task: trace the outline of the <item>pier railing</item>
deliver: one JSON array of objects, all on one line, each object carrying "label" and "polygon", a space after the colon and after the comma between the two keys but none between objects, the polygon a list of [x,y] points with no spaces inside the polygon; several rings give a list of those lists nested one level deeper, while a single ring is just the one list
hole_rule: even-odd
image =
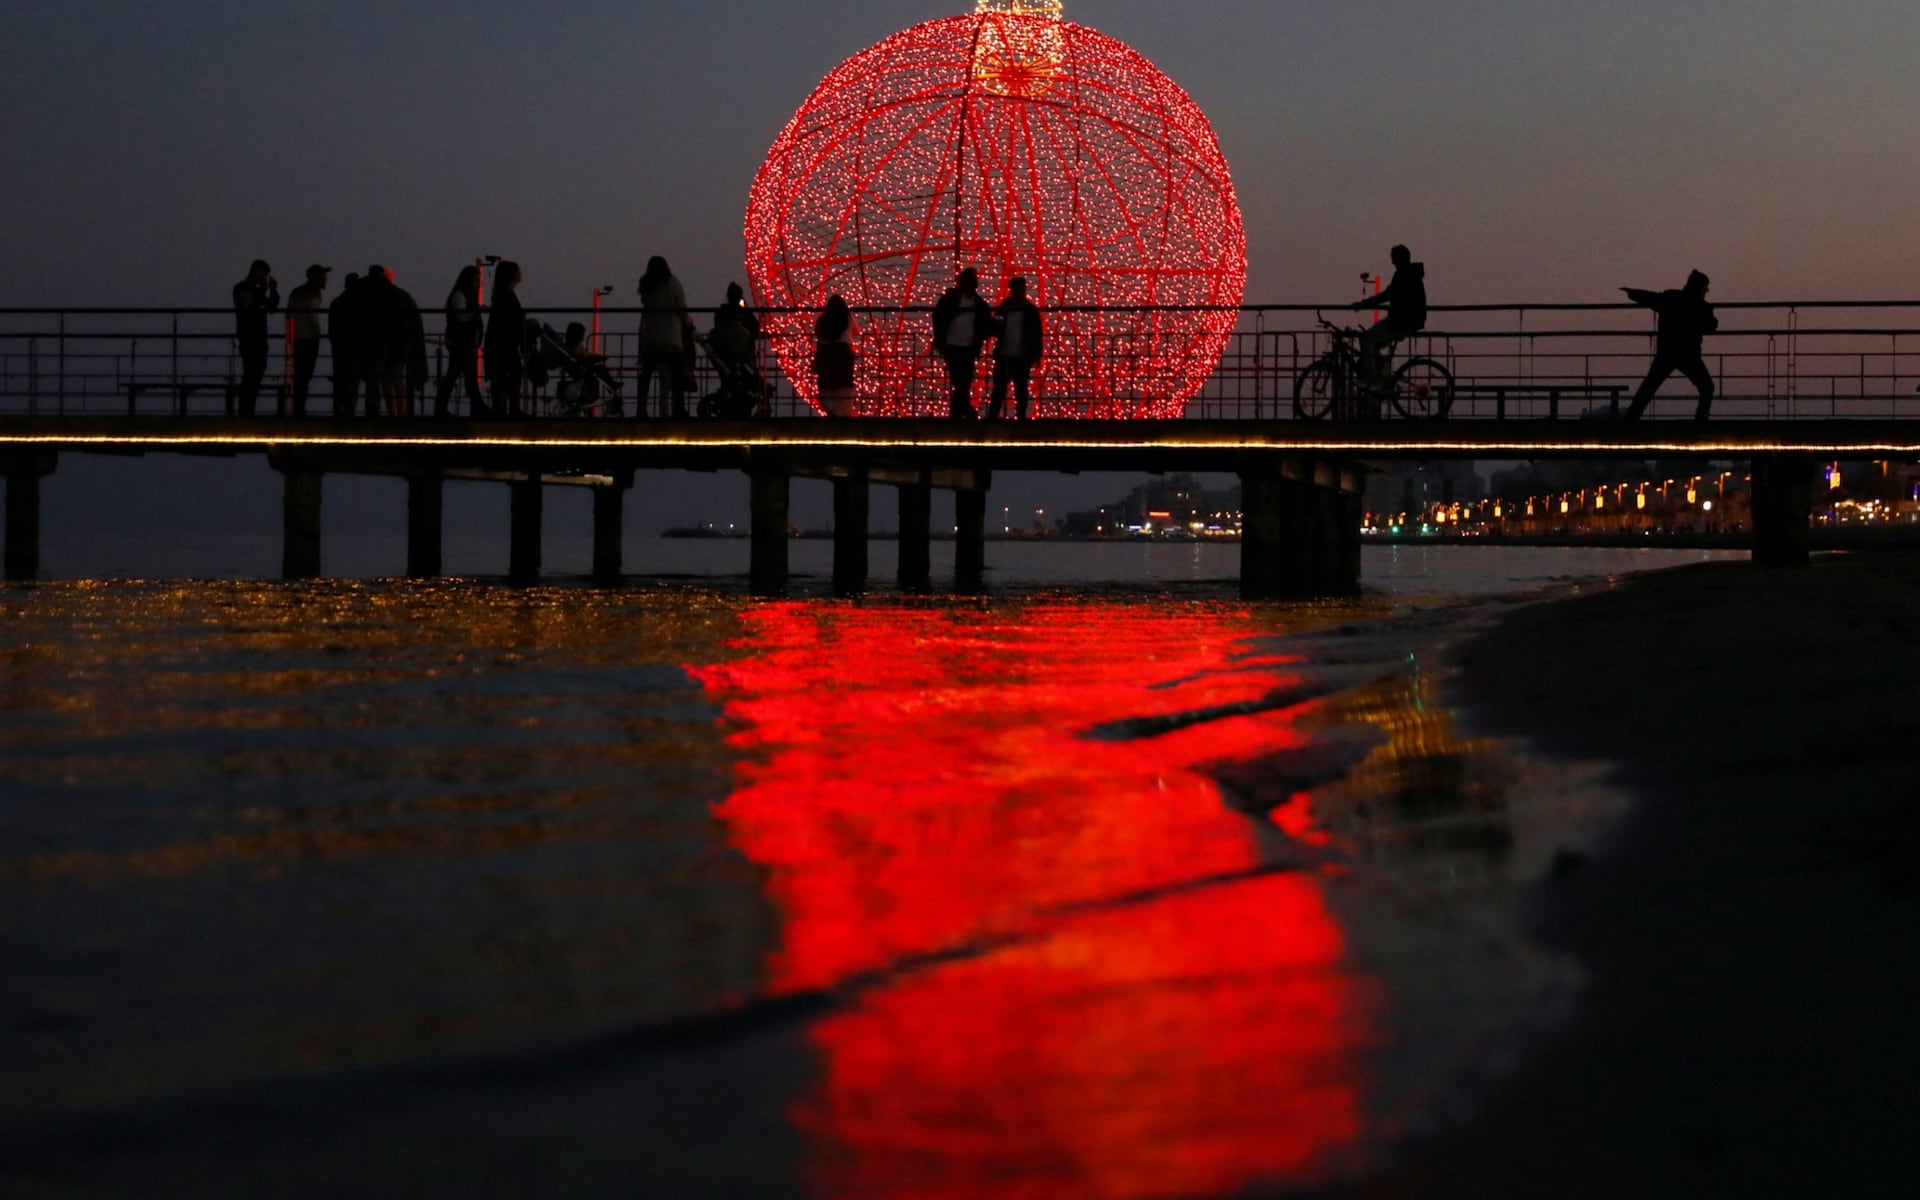
[{"label": "pier railing", "polygon": [[[242,371],[231,311],[223,308],[0,309],[0,415],[215,415],[234,411]],[[1718,383],[1717,418],[1920,418],[1920,302],[1778,301],[1718,304],[1722,329],[1707,340],[1706,360]],[[1571,419],[1607,415],[1636,389],[1652,353],[1652,314],[1627,304],[1436,306],[1426,332],[1400,345],[1398,354],[1431,356],[1447,364],[1458,385],[1454,419]],[[1329,347],[1317,317],[1356,325],[1372,318],[1339,305],[1244,306],[1220,362],[1186,410],[1189,417],[1223,420],[1292,420],[1295,379]],[[637,309],[547,309],[529,314],[556,327],[599,317],[598,345],[614,377],[626,384],[628,413],[638,369]],[[276,322],[258,413],[284,412],[291,391],[290,360]],[[813,413],[763,344],[759,362],[770,388],[770,416],[799,418]],[[1034,388],[1042,414],[1077,407],[1074,379],[1042,369]],[[332,409],[331,362],[322,349],[308,410],[322,415]],[[1654,416],[1691,414],[1692,390],[1678,377],[1664,390]],[[527,390],[526,403],[535,414],[555,411],[559,374]],[[427,315],[430,369],[436,380],[446,369],[437,314]],[[694,398],[720,388],[711,363],[701,354],[693,380]],[[430,382],[413,411],[431,412],[434,387]],[[1134,352],[1117,343],[1096,352],[1117,359]],[[694,310],[699,327],[708,326],[711,312]],[[464,394],[455,388],[456,412],[464,412]]]}]

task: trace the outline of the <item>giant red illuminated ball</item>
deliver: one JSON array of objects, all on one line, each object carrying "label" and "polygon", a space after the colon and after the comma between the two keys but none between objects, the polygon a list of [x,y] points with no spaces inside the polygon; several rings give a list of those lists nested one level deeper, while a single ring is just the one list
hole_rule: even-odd
[{"label": "giant red illuminated ball", "polygon": [[949,393],[944,364],[930,354],[930,316],[899,309],[931,306],[966,265],[978,268],[983,296],[997,302],[1009,277],[1026,276],[1031,298],[1047,309],[1046,356],[1034,380],[1040,416],[1177,417],[1217,366],[1246,286],[1246,236],[1227,165],[1207,118],[1182,89],[1131,48],[1090,29],[1048,17],[985,12],[919,24],[850,58],[824,80],[781,132],[754,181],[746,221],[747,266],[758,304],[772,310],[765,324],[782,367],[804,397],[817,403],[811,364],[813,313],[836,292],[854,307],[894,311],[856,314],[858,411],[866,415],[943,416]]}]

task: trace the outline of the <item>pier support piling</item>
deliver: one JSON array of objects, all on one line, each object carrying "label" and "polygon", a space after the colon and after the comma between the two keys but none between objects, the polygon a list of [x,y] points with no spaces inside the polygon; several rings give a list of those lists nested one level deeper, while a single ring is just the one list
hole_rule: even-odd
[{"label": "pier support piling", "polygon": [[510,483],[510,540],[508,580],[517,584],[530,584],[538,581],[542,565],[543,481],[537,472]]},{"label": "pier support piling", "polygon": [[1241,469],[1242,493],[1241,592],[1247,600],[1347,594],[1358,589],[1360,573],[1360,527],[1363,516],[1356,472],[1335,463],[1284,459],[1251,463]]},{"label": "pier support piling", "polygon": [[1333,583],[1340,594],[1353,595],[1360,592],[1362,569],[1362,528],[1365,521],[1365,496],[1359,491],[1340,491],[1332,495],[1336,524],[1333,543],[1335,547]]},{"label": "pier support piling", "polygon": [[956,589],[961,592],[976,592],[983,589],[985,568],[985,526],[989,483],[983,472],[977,486],[957,489],[955,493],[955,567]]},{"label": "pier support piling", "polygon": [[1288,528],[1287,482],[1274,468],[1256,469],[1241,471],[1242,493],[1241,591],[1243,597],[1250,600],[1275,598],[1288,594],[1290,581],[1286,557],[1289,547]]},{"label": "pier support piling", "polygon": [[321,575],[321,517],[323,472],[315,466],[295,461],[280,464],[283,480],[283,546],[282,577],[289,580],[311,579]]},{"label": "pier support piling", "polygon": [[1753,535],[1752,562],[1766,567],[1806,565],[1810,560],[1812,487],[1815,470],[1812,458],[1803,454],[1774,454],[1755,458],[1751,465],[1751,504]]},{"label": "pier support piling", "polygon": [[4,554],[4,575],[8,581],[26,581],[38,578],[40,563],[40,535],[41,479],[54,471],[57,459],[55,453],[31,452],[9,453],[0,465],[4,469],[6,504]]},{"label": "pier support piling", "polygon": [[443,571],[443,548],[444,479],[437,473],[408,476],[407,574],[411,578],[436,578]]},{"label": "pier support piling", "polygon": [[919,480],[899,484],[898,582],[902,591],[925,591],[931,587],[931,506],[932,488],[930,478],[922,471]]},{"label": "pier support piling", "polygon": [[869,575],[870,483],[867,467],[860,465],[852,467],[843,475],[836,475],[833,480],[834,532],[834,590],[836,595],[849,596],[864,593]]},{"label": "pier support piling", "polygon": [[610,486],[597,486],[592,489],[593,507],[593,552],[592,571],[595,582],[605,585],[619,583],[623,574],[623,522],[626,487],[617,482]]},{"label": "pier support piling", "polygon": [[786,595],[788,584],[790,473],[784,463],[755,461],[749,469],[751,492],[750,532],[750,588],[756,596],[775,597]]}]

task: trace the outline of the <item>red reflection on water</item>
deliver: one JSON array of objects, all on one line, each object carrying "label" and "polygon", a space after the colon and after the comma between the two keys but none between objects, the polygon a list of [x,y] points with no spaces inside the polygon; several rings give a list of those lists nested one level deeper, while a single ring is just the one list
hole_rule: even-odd
[{"label": "red reflection on water", "polygon": [[815,1183],[822,1193],[929,1197],[1206,1194],[1300,1174],[1359,1136],[1362,986],[1341,969],[1343,942],[1312,875],[1261,873],[1281,835],[1227,809],[1205,767],[1299,747],[1306,738],[1285,711],[1235,714],[1132,740],[1094,739],[1087,731],[1116,722],[1252,705],[1294,681],[1286,660],[1247,652],[1248,615],[1216,607],[1053,605],[981,612],[794,604],[751,609],[742,660],[696,672],[723,703],[737,746],[751,752],[721,813],[742,853],[766,868],[785,934],[768,971],[776,991],[831,987],[859,976],[858,1000],[811,1030],[825,1061],[823,1077],[793,1116],[813,1136]]}]

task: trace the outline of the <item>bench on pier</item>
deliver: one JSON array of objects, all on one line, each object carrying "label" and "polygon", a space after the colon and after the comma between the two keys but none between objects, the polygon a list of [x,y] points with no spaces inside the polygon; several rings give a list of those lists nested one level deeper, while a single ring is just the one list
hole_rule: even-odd
[{"label": "bench on pier", "polygon": [[1628,388],[1625,384],[1613,383],[1602,384],[1548,381],[1524,382],[1457,381],[1454,390],[1454,412],[1459,413],[1462,400],[1491,398],[1495,403],[1495,419],[1507,419],[1509,401],[1546,401],[1549,419],[1559,419],[1562,398],[1585,401],[1589,411],[1594,402],[1604,400],[1608,416],[1618,418],[1622,407],[1621,400]]},{"label": "bench on pier", "polygon": [[[123,379],[119,385],[127,397],[127,416],[138,416],[138,402],[142,396],[151,393],[171,394],[174,398],[174,416],[187,416],[189,400],[195,395],[203,392],[222,395],[225,415],[231,416],[236,413],[240,384],[230,377],[169,377],[161,379]],[[263,384],[261,393],[263,398],[269,395],[271,390]],[[277,389],[270,394],[277,395]]]}]

